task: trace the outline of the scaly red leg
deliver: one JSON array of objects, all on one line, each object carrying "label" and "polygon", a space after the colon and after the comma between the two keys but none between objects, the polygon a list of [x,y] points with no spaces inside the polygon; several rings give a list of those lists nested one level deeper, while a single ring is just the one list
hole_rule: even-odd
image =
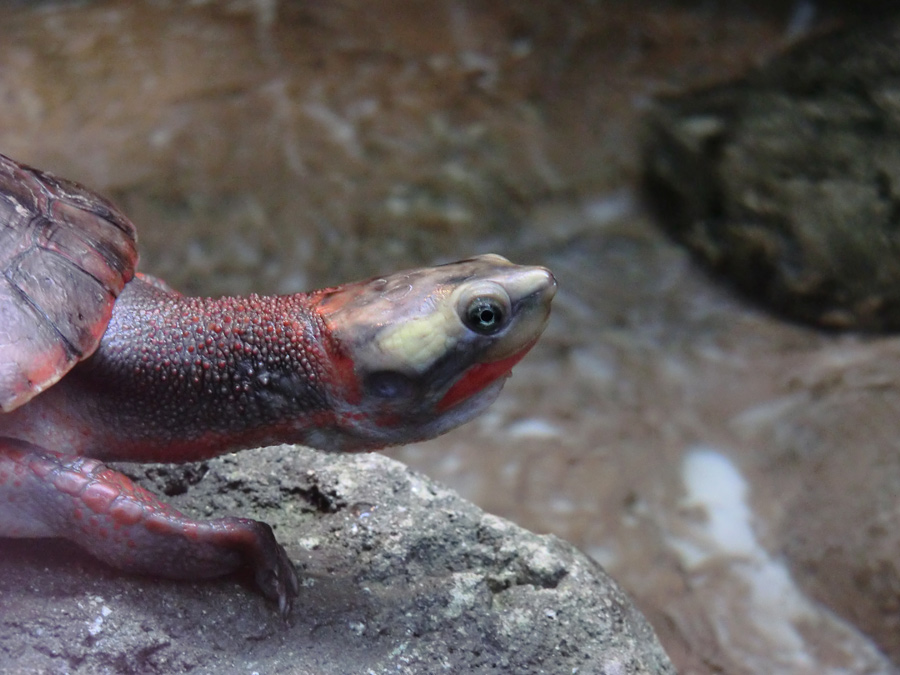
[{"label": "scaly red leg", "polygon": [[298,590],[297,574],[284,549],[277,543],[269,525],[254,520],[230,517],[212,520],[194,520],[174,509],[121,474],[92,459],[43,450],[27,444],[3,439],[0,443],[0,536],[19,537],[59,537],[71,539],[96,557],[121,570],[173,578],[196,579],[213,577],[231,573],[247,563],[253,568],[258,586],[267,597],[278,601],[282,615],[287,615]]}]

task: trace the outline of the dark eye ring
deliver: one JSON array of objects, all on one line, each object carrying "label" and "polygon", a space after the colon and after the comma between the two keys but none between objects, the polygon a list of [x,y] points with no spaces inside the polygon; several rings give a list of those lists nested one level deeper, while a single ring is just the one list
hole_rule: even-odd
[{"label": "dark eye ring", "polygon": [[465,312],[465,322],[468,327],[475,332],[484,335],[493,335],[506,325],[508,315],[506,307],[496,299],[488,297],[475,297],[469,304]]},{"label": "dark eye ring", "polygon": [[368,392],[377,397],[387,399],[393,399],[408,398],[412,396],[415,390],[415,386],[411,378],[401,372],[388,370],[374,372],[366,378],[365,386]]}]

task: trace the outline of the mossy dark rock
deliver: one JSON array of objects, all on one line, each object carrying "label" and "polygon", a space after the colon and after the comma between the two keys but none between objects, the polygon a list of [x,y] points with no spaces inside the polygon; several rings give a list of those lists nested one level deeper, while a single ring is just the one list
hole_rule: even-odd
[{"label": "mossy dark rock", "polygon": [[732,280],[742,290],[791,318],[830,327],[890,331],[900,329],[900,21],[897,17],[810,39],[738,82],[662,101],[650,116],[646,143],[645,183],[656,211],[667,229],[717,272]]}]

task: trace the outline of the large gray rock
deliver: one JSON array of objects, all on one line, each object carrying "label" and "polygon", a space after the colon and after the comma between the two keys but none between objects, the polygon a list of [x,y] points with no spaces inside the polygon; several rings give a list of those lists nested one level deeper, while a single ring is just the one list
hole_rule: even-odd
[{"label": "large gray rock", "polygon": [[198,466],[129,466],[147,487],[170,494],[173,505],[201,514],[241,513],[269,521],[299,567],[304,586],[288,626],[248,584],[228,579],[195,584],[125,576],[94,562],[68,543],[3,540],[0,568],[0,672],[171,672],[360,673],[575,673],[590,674],[675,673],[648,623],[599,565],[556,537],[535,535],[475,507],[447,489],[381,455],[328,456],[303,448],[285,446],[224,457]]}]

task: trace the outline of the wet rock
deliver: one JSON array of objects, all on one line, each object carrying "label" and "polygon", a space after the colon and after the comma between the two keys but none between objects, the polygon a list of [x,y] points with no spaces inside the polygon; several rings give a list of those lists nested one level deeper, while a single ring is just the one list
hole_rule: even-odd
[{"label": "wet rock", "polygon": [[660,218],[669,231],[715,271],[734,282],[741,290],[790,317],[830,327],[893,331],[900,328],[900,194],[900,87],[899,18],[893,17],[843,32],[824,35],[802,44],[741,81],[662,101],[649,121],[646,150],[646,184]]},{"label": "wet rock", "polygon": [[479,510],[450,491],[382,455],[328,456],[306,449],[286,446],[212,460],[199,483],[194,470],[152,467],[145,483],[171,486],[184,476],[185,491],[171,500],[176,506],[200,513],[239,513],[268,520],[298,565],[304,585],[289,626],[283,625],[276,612],[246,584],[230,579],[194,584],[128,577],[109,570],[62,542],[5,541],[0,563],[0,670],[150,673],[192,669],[220,672],[239,670],[291,673],[563,673],[675,673],[649,625],[599,565],[556,537],[536,535]]}]

